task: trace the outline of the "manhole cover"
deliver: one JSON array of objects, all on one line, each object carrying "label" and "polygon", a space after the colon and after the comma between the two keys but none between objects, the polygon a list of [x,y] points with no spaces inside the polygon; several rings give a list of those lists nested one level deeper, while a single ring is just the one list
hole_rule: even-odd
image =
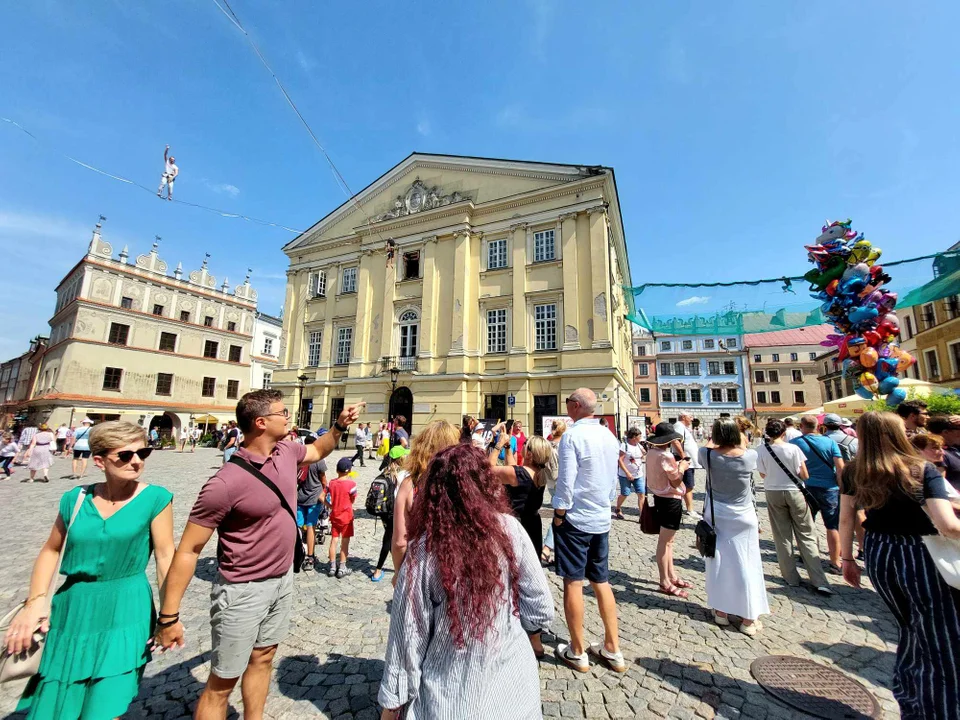
[{"label": "manhole cover", "polygon": [[815,716],[828,719],[880,718],[880,708],[876,699],[861,683],[837,670],[807,659],[781,655],[760,657],[751,663],[750,673],[764,689],[778,699],[797,709]]}]

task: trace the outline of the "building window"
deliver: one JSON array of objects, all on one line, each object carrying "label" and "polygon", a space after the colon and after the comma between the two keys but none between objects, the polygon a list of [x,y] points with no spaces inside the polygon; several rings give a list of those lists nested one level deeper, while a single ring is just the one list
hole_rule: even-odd
[{"label": "building window", "polygon": [[834,397],[831,385],[832,384],[828,382],[824,382],[824,388],[825,392],[827,401],[833,401]]},{"label": "building window", "polygon": [[708,361],[708,375],[720,375],[720,365],[719,361]]},{"label": "building window", "polygon": [[685,368],[685,363],[681,362],[677,362],[673,364],[674,374],[680,376],[686,375]]},{"label": "building window", "polygon": [[779,362],[780,358],[778,353],[773,353],[771,356],[771,361],[774,362]]},{"label": "building window", "polygon": [[310,274],[308,280],[308,293],[311,298],[321,297],[325,297],[326,289],[326,272],[322,270]]},{"label": "building window", "polygon": [[264,338],[263,355],[272,356],[273,354],[273,338]]},{"label": "building window", "polygon": [[162,316],[164,311],[164,306],[160,304],[154,304],[153,309],[153,315],[158,316]]},{"label": "building window", "polygon": [[342,286],[341,293],[346,294],[357,293],[357,267],[349,267],[343,269],[342,276]]},{"label": "building window", "polygon": [[700,364],[697,362],[687,362],[687,374],[692,376],[696,376],[700,374]]},{"label": "building window", "polygon": [[505,353],[507,350],[507,309],[495,309],[487,311],[487,353]]},{"label": "building window", "polygon": [[644,345],[638,345],[636,350],[636,354],[641,357],[645,357],[647,353],[647,347]]},{"label": "building window", "polygon": [[839,378],[834,378],[834,384],[835,394],[838,399],[843,397],[843,389],[842,380]]},{"label": "building window", "polygon": [[755,370],[755,382],[760,383],[765,382],[765,374],[763,370]]},{"label": "building window", "polygon": [[418,353],[419,316],[414,310],[408,310],[401,314],[399,319],[400,343],[399,353],[400,357],[409,358],[416,357]]},{"label": "building window", "polygon": [[804,395],[804,391],[794,391],[794,402],[797,404],[802,404],[805,402]]},{"label": "building window", "polygon": [[488,242],[487,269],[497,269],[507,267],[507,238],[495,240]]},{"label": "building window", "polygon": [[123,372],[123,370],[119,368],[106,367],[104,372],[103,385],[102,389],[104,390],[119,391]]},{"label": "building window", "polygon": [[660,350],[663,351],[667,351],[667,352],[671,351],[671,342],[669,341],[661,341],[660,346]]},{"label": "building window", "polygon": [[555,259],[555,231],[551,229],[534,233],[534,262],[550,261]]},{"label": "building window", "polygon": [[336,365],[345,365],[349,363],[352,341],[352,327],[340,327],[338,330],[338,337],[336,359]]},{"label": "building window", "polygon": [[218,352],[218,342],[209,340],[204,342],[204,347],[203,356],[206,358],[217,358]]},{"label": "building window", "polygon": [[242,346],[234,345],[230,345],[229,350],[228,358],[230,362],[241,362],[242,354]]},{"label": "building window", "polygon": [[913,329],[912,316],[909,314],[904,317],[904,327],[905,333],[904,340],[908,340],[912,338],[914,334]]},{"label": "building window", "polygon": [[936,323],[936,319],[934,306],[931,302],[922,306],[922,319],[926,330],[927,329],[932,328]]},{"label": "building window", "polygon": [[534,308],[535,350],[556,350],[556,329],[557,321],[556,316],[557,308],[556,304],[535,305]]},{"label": "building window", "polygon": [[181,322],[190,322],[190,312],[185,310],[181,310],[179,317]]},{"label": "building window", "polygon": [[167,373],[157,373],[156,394],[159,395],[171,395],[172,393],[173,374]]},{"label": "building window", "polygon": [[716,403],[723,402],[722,389],[716,388],[711,388],[711,401]]},{"label": "building window", "polygon": [[676,402],[681,403],[687,402],[687,393],[686,389],[681,388],[676,390]]},{"label": "building window", "polygon": [[204,319],[203,325],[206,327],[213,327],[213,324],[214,320],[213,316],[205,316]]},{"label": "building window", "polygon": [[771,391],[771,403],[775,404],[779,404],[781,401],[781,393],[778,391]]},{"label": "building window", "polygon": [[756,362],[761,362],[761,355],[759,354],[754,354],[753,357],[753,361]]},{"label": "building window", "polygon": [[202,388],[201,393],[203,397],[214,397],[215,393],[216,379],[213,377],[204,377],[202,381]]},{"label": "building window", "polygon": [[705,350],[711,350],[715,349],[715,339],[705,339],[703,342],[703,346]]},{"label": "building window", "polygon": [[272,372],[264,371],[263,376],[262,389],[269,389],[272,381]]},{"label": "building window", "polygon": [[947,320],[951,320],[957,317],[960,312],[960,295],[954,295],[943,300],[943,307],[945,314]]},{"label": "building window", "polygon": [[736,365],[734,361],[723,361],[723,374],[728,375],[736,375]]},{"label": "building window", "polygon": [[928,376],[931,379],[938,379],[940,376],[940,371],[938,357],[937,353],[935,349],[931,349],[924,352],[924,356],[927,368]]},{"label": "building window", "polygon": [[228,321],[227,324],[227,330],[231,332],[235,332],[237,327],[236,322],[232,321]]},{"label": "building window", "polygon": [[672,390],[664,387],[661,391],[661,400],[664,402],[673,402],[673,395]]},{"label": "building window", "polygon": [[322,331],[310,331],[308,339],[307,367],[315,367],[319,365],[321,352]]},{"label": "building window", "polygon": [[810,352],[809,355],[809,359],[810,361],[814,361],[816,359],[817,355],[817,353],[815,352]]},{"label": "building window", "polygon": [[239,380],[227,380],[227,388],[226,397],[229,399],[234,399],[238,398],[239,392]]},{"label": "building window", "polygon": [[126,346],[128,342],[129,329],[129,325],[116,323],[111,323],[108,341],[109,343],[113,344]]},{"label": "building window", "polygon": [[725,345],[727,349],[734,349],[738,347],[738,342],[737,338],[730,337],[732,338],[726,338]]},{"label": "building window", "polygon": [[697,389],[690,389],[690,401],[693,403],[701,403],[702,399],[701,390]]},{"label": "building window", "polygon": [[951,360],[953,368],[953,375],[960,375],[960,342],[956,342],[948,346],[948,354]]},{"label": "building window", "polygon": [[767,373],[768,382],[773,383],[779,383],[779,370],[768,370]]},{"label": "building window", "polygon": [[790,358],[791,362],[797,362],[798,360],[798,353],[790,353]]},{"label": "building window", "polygon": [[166,332],[161,332],[160,336],[159,347],[158,349],[162,351],[174,352],[176,349],[177,334]]},{"label": "building window", "polygon": [[132,297],[121,297],[121,307],[125,309],[132,309],[133,301]]},{"label": "building window", "polygon": [[767,400],[767,393],[764,391],[758,391],[757,394],[757,400],[758,404],[766,404]]},{"label": "building window", "polygon": [[670,363],[662,362],[660,365],[660,375],[668,376],[672,374],[671,367]]},{"label": "building window", "polygon": [[640,401],[643,403],[650,403],[651,401],[650,388],[640,388]]},{"label": "building window", "polygon": [[648,363],[639,363],[637,366],[637,375],[643,377],[649,377],[649,367]]},{"label": "building window", "polygon": [[794,369],[791,371],[792,375],[792,381],[795,383],[799,383],[803,382],[803,377],[802,370],[798,369]]},{"label": "building window", "polygon": [[688,351],[693,349],[693,340],[683,340],[681,343],[682,350]]},{"label": "building window", "polygon": [[403,280],[420,279],[420,251],[412,251],[403,254]]},{"label": "building window", "polygon": [[734,388],[728,388],[726,392],[727,402],[738,402],[738,389]]}]

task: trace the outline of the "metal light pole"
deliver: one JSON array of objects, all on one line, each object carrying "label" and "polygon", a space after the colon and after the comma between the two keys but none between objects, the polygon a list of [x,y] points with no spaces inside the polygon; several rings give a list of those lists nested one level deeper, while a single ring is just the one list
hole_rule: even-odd
[{"label": "metal light pole", "polygon": [[298,380],[299,394],[298,404],[297,423],[298,427],[303,426],[303,396],[305,383],[309,378],[306,374],[302,374],[296,379]]}]

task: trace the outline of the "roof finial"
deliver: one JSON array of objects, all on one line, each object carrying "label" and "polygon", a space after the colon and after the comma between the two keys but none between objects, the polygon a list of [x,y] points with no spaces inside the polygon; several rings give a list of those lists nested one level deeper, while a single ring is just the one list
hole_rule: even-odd
[{"label": "roof finial", "polygon": [[153,243],[152,250],[153,253],[156,254],[158,247],[159,243],[162,239],[160,235],[155,235],[155,242]]},{"label": "roof finial", "polygon": [[249,285],[250,278],[252,273],[252,269],[248,267],[244,282],[245,285]]},{"label": "roof finial", "polygon": [[206,269],[208,264],[208,261],[210,257],[210,253],[205,253],[205,257],[202,264],[202,269]]}]

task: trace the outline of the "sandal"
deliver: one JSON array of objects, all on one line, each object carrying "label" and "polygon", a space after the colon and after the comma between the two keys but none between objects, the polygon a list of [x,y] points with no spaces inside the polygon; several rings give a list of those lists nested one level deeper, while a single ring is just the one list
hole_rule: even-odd
[{"label": "sandal", "polygon": [[687,582],[679,578],[673,580],[673,586],[684,589],[691,588],[693,587],[692,583]]},{"label": "sandal", "polygon": [[685,590],[673,585],[669,585],[665,587],[661,585],[658,588],[658,592],[675,597],[683,599],[687,599],[689,596]]},{"label": "sandal", "polygon": [[616,510],[613,515],[614,518],[620,520],[625,520],[625,516],[621,510]]}]

